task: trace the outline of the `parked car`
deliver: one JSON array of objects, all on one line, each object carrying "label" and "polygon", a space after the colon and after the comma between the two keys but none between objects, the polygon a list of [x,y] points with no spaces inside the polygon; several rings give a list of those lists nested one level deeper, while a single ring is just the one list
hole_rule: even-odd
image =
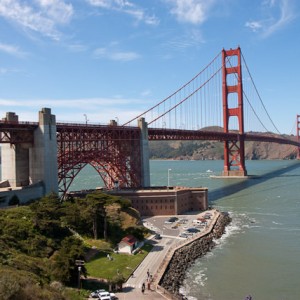
[{"label": "parked car", "polygon": [[176,217],[171,217],[163,223],[167,224],[171,224],[177,221],[179,219]]},{"label": "parked car", "polygon": [[102,300],[112,300],[111,295],[110,297],[110,293],[105,291],[106,292],[100,292],[98,295],[99,299]]},{"label": "parked car", "polygon": [[210,219],[212,216],[212,214],[210,213],[205,213],[204,218],[205,219]]},{"label": "parked car", "polygon": [[196,233],[201,231],[200,230],[196,228],[189,228],[185,231],[192,233]]},{"label": "parked car", "polygon": [[94,298],[99,299],[99,293],[106,292],[104,289],[101,289],[97,290],[93,292],[89,295],[90,298]]},{"label": "parked car", "polygon": [[118,300],[117,296],[113,293],[110,293],[111,300]]},{"label": "parked car", "polygon": [[183,232],[183,234],[185,234],[187,236],[192,236],[194,233],[187,231]]},{"label": "parked car", "polygon": [[180,233],[179,236],[179,237],[186,238],[189,236],[187,234],[183,232],[184,233]]},{"label": "parked car", "polygon": [[154,238],[158,240],[162,238],[160,234],[158,233],[156,233],[154,237]]}]

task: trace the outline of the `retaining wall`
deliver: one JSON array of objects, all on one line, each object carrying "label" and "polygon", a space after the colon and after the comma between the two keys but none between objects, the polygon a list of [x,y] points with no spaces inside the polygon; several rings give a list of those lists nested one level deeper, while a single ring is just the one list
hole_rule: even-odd
[{"label": "retaining wall", "polygon": [[214,239],[220,238],[225,232],[225,228],[231,221],[230,216],[226,213],[220,213],[220,214],[214,226],[210,232],[186,245],[184,245],[178,249],[175,250],[163,275],[162,276],[157,289],[172,295],[171,299],[182,299],[182,295],[180,295],[179,290],[183,283],[187,269],[195,262],[195,260],[201,257],[211,250],[215,245]]}]

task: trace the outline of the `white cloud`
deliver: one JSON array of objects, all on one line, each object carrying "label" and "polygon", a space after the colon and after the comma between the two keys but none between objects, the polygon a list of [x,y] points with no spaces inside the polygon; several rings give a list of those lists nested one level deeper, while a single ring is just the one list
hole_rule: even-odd
[{"label": "white cloud", "polygon": [[38,101],[34,100],[18,99],[19,100],[3,99],[0,98],[0,106],[23,107],[37,107],[35,106],[41,107],[50,106],[70,108],[70,103],[72,104],[72,108],[76,108],[80,109],[87,106],[92,110],[96,107],[99,107],[100,103],[103,106],[126,105],[129,103],[138,103],[142,100],[132,99],[126,99],[118,97],[108,98],[104,98],[100,97],[98,98],[89,98],[67,99],[39,99]]},{"label": "white cloud", "polygon": [[59,40],[61,35],[56,27],[60,24],[65,24],[69,22],[73,14],[73,8],[71,4],[67,4],[61,0],[37,0],[31,1],[9,0],[2,0],[0,3],[0,16],[18,25],[25,30],[29,30],[49,37],[55,40]]},{"label": "white cloud", "polygon": [[261,22],[257,21],[250,21],[246,22],[245,26],[249,28],[254,32],[255,32],[262,28],[262,26]]},{"label": "white cloud", "polygon": [[87,46],[82,44],[77,43],[75,44],[71,44],[67,46],[70,51],[73,52],[85,52],[88,48]]},{"label": "white cloud", "polygon": [[113,11],[118,11],[129,15],[133,17],[137,22],[144,22],[145,24],[152,25],[156,25],[160,24],[158,18],[154,15],[147,14],[145,10],[137,6],[133,3],[129,1],[125,0],[86,0],[90,5],[101,8],[115,10]]},{"label": "white cloud", "polygon": [[189,23],[196,24],[200,24],[204,22],[208,17],[209,16],[209,12],[211,8],[215,2],[215,0],[165,0],[172,5],[171,13],[174,14],[179,21]]},{"label": "white cloud", "polygon": [[103,58],[112,60],[117,61],[131,61],[140,58],[140,56],[138,53],[134,52],[130,52],[116,51],[111,49],[105,48],[97,48],[93,53],[95,58]]},{"label": "white cloud", "polygon": [[[38,111],[40,111],[42,107],[47,107],[51,108],[52,113],[56,115],[57,122],[64,122],[68,121],[77,123],[80,122],[84,123],[85,119],[84,114],[86,114],[89,121],[89,123],[104,123],[108,124],[109,120],[116,119],[116,116],[119,120],[119,124],[122,124],[142,113],[145,109],[145,102],[144,100],[114,97],[110,98],[91,98],[69,99],[44,99],[40,100],[14,99],[0,99],[0,118],[4,117],[7,111],[13,111],[19,116],[19,120],[26,121],[37,121],[38,117]],[[137,124],[131,124],[135,126]]]},{"label": "white cloud", "polygon": [[204,44],[205,42],[201,31],[196,29],[192,29],[194,30],[189,30],[182,35],[178,35],[173,38],[165,43],[166,46],[172,49],[183,50],[184,50],[191,47],[198,47]]},{"label": "white cloud", "polygon": [[15,56],[19,57],[23,57],[26,56],[26,53],[20,50],[19,47],[12,45],[1,43],[0,44],[0,51]]},{"label": "white cloud", "polygon": [[285,27],[285,26],[295,18],[294,10],[293,9],[291,0],[266,0],[262,2],[262,9],[264,13],[263,17],[259,20],[253,21],[249,21],[245,23],[245,26],[249,28],[254,32],[260,32],[261,36],[265,38],[271,35]]}]

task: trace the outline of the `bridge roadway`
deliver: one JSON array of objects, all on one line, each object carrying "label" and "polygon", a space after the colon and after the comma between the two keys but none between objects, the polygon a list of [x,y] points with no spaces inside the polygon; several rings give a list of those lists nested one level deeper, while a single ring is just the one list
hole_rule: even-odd
[{"label": "bridge roadway", "polygon": [[[238,140],[242,138],[246,141],[251,141],[272,142],[282,144],[288,144],[300,147],[299,143],[296,139],[292,140],[287,138],[283,138],[277,135],[269,133],[248,133],[240,134],[237,132],[230,132],[226,133],[222,131],[190,130],[161,128],[148,128],[148,134],[149,140],[214,140],[219,141]],[[38,123],[34,122],[9,122],[0,120],[0,132],[2,132],[0,143],[10,143],[14,144],[23,143],[33,143],[33,131],[38,127]],[[56,123],[58,135],[64,131],[70,131],[74,132],[74,130],[86,131],[86,133],[91,133],[95,131],[102,133],[102,139],[108,131],[110,133],[116,131],[120,134],[121,131],[131,132],[135,133],[139,131],[139,127],[119,126],[92,124],[64,123]],[[89,137],[88,140],[92,140]]]},{"label": "bridge roadway", "polygon": [[[154,246],[151,251],[142,262],[123,286],[123,292],[116,294],[119,300],[127,300],[140,299],[151,300],[172,299],[161,291],[156,290],[156,286],[166,269],[174,251],[187,244],[209,233],[213,228],[219,216],[219,212],[215,210],[211,210],[212,218],[208,220],[208,224],[206,228],[202,229],[200,233],[194,235],[187,239],[178,237],[179,233],[184,231],[187,228],[192,227],[192,220],[199,218],[203,218],[206,212],[199,213],[190,213],[192,214],[177,216],[181,218],[187,219],[187,223],[179,226],[178,229],[172,229],[173,224],[166,225],[164,221],[170,217],[159,216],[147,218],[143,225],[157,232],[161,233],[162,239],[156,241],[152,235],[149,240]],[[150,289],[148,289],[147,282],[148,275],[147,274],[148,271],[154,277],[154,282],[150,284]],[[142,284],[145,283],[146,288],[144,294],[142,292]]]}]

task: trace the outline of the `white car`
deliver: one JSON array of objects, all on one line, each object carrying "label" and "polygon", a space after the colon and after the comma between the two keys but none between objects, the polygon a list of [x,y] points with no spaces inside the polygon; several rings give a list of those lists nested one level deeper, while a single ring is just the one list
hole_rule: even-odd
[{"label": "white car", "polygon": [[97,290],[93,292],[89,295],[90,298],[94,298],[99,299],[99,293],[103,292],[107,292],[103,289],[98,289],[100,290]]},{"label": "white car", "polygon": [[112,300],[112,299],[109,292],[100,292],[98,295],[99,299],[102,300]]},{"label": "white car", "polygon": [[112,300],[118,300],[117,296],[113,293],[110,293],[110,296]]}]

